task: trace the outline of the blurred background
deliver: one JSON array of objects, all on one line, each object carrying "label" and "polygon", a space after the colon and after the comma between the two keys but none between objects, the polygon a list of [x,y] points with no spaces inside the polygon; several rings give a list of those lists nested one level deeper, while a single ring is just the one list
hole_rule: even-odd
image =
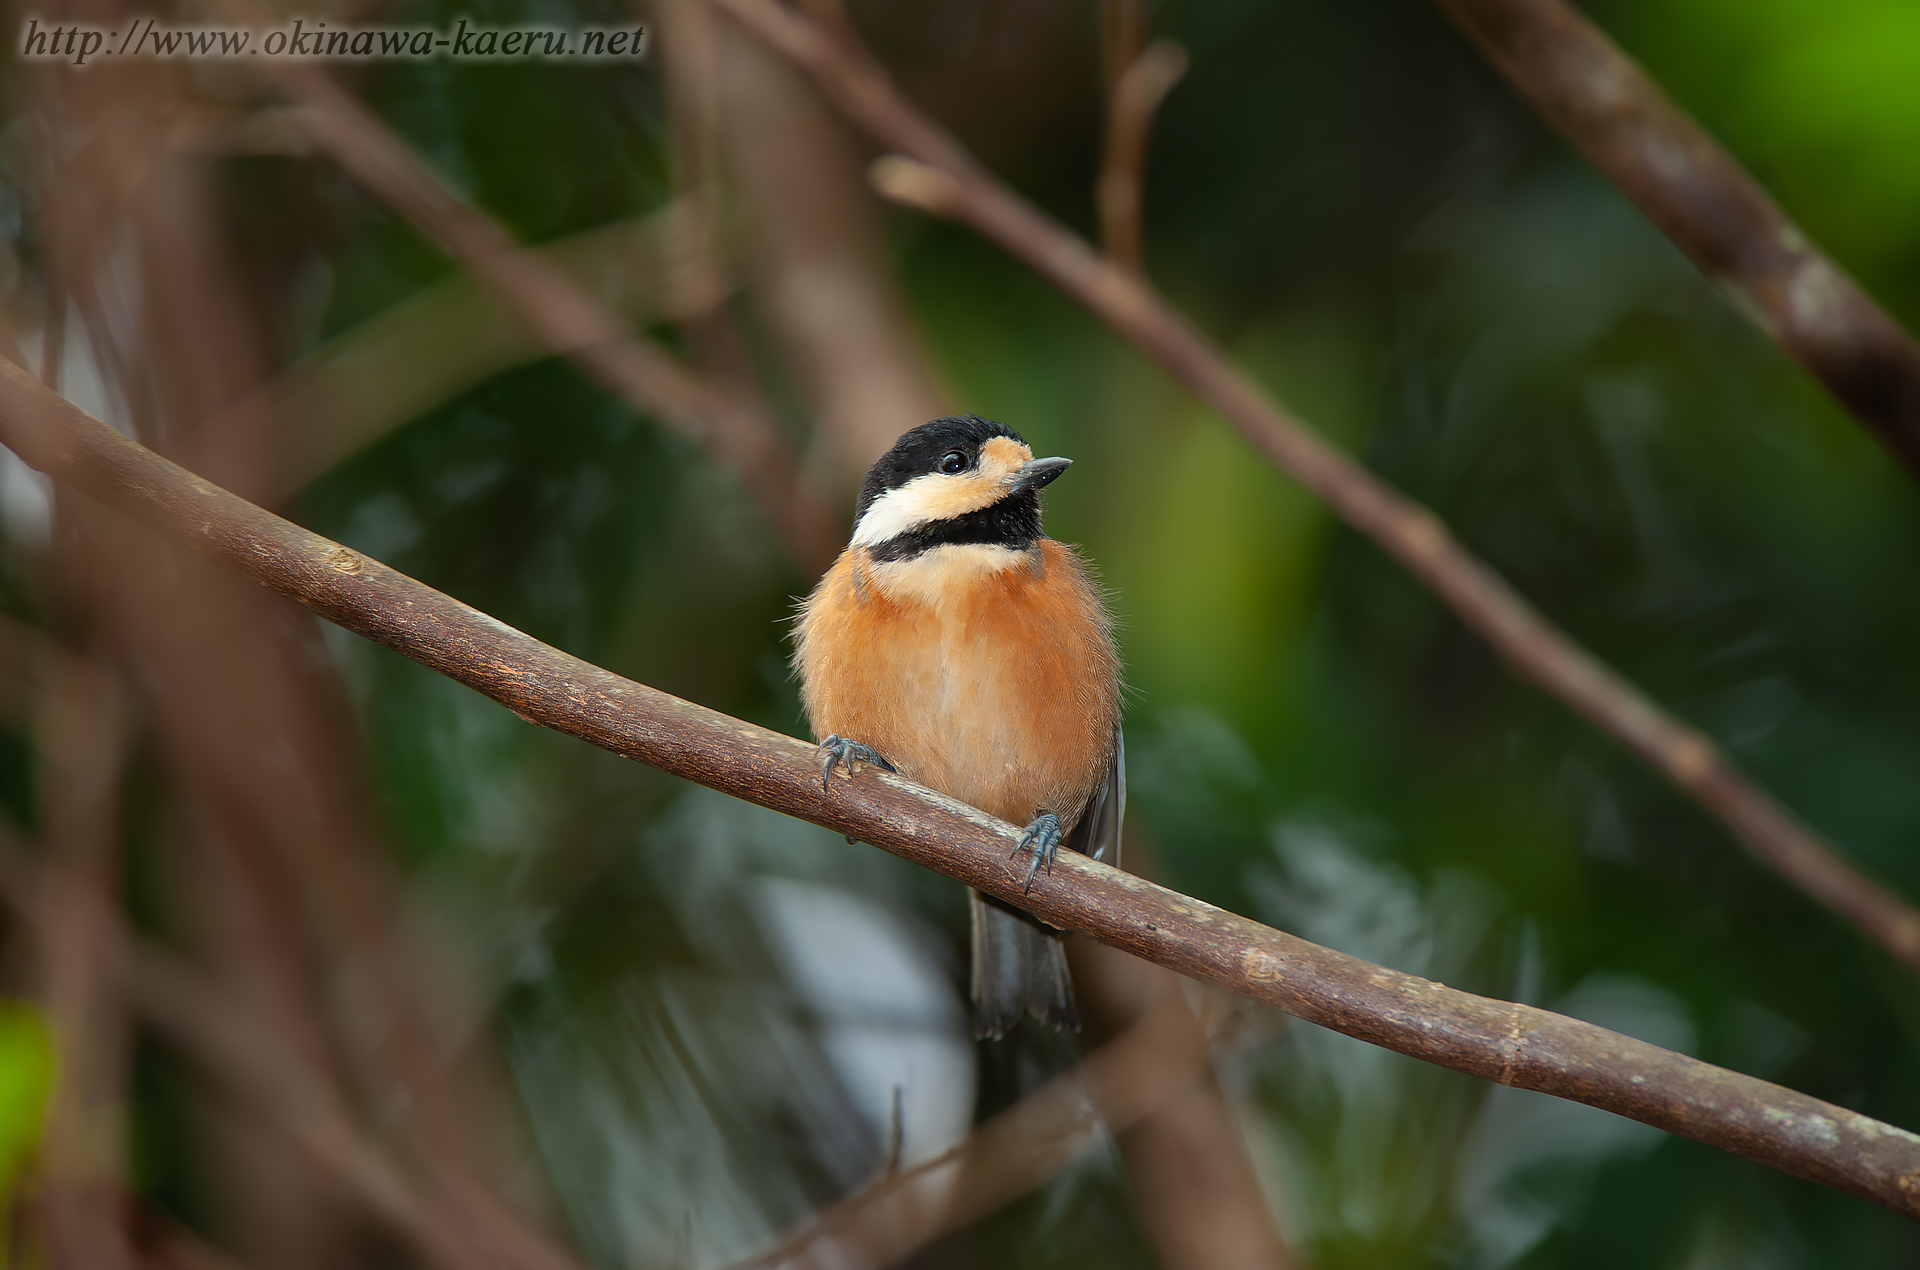
[{"label": "blurred background", "polygon": [[[302,12],[340,24],[649,27],[645,59],[337,62],[330,69],[444,180],[770,430],[800,476],[800,511],[783,521],[723,453],[544,346],[426,234],[354,181],[270,74],[244,61],[25,62],[13,50],[25,20],[127,22],[115,0],[13,2],[0,141],[0,349],[89,410],[206,476],[587,660],[717,709],[804,736],[785,634],[797,598],[845,531],[859,472],[901,430],[956,409],[998,418],[1077,466],[1048,492],[1048,529],[1095,559],[1122,622],[1134,862],[1168,885],[1330,946],[1461,988],[1559,1010],[1909,1127],[1920,1127],[1920,984],[1747,856],[1719,824],[1499,663],[1434,600],[1093,320],[968,231],[885,208],[866,189],[867,148],[809,86],[698,0],[365,0]],[[977,1046],[965,1016],[965,900],[958,883],[560,737],[62,494],[7,456],[0,465],[0,757],[7,1006],[0,1013],[0,1182],[22,1264],[370,1267],[458,1264],[379,1197],[382,1159],[490,1232],[523,1212],[552,1244],[500,1264],[709,1268],[746,1263],[823,1206],[945,1149],[1076,1062],[1075,1040],[1036,1032]],[[1500,82],[1435,10],[1412,0],[1161,5],[943,0],[854,6],[854,24],[908,92],[1030,198],[1091,237],[1112,51],[1174,40],[1187,63],[1156,116],[1144,184],[1144,268],[1264,386],[1451,527],[1549,617],[1727,752],[1894,891],[1920,896],[1920,500],[1907,476]],[[1920,1231],[1875,1207],[1599,1112],[1473,1081],[1254,1009],[1209,1008],[1216,1079],[1284,1264],[1325,1267],[1898,1267],[1920,1261]],[[1609,0],[1588,9],[1910,330],[1920,317],[1920,15],[1899,0]],[[1097,1131],[1035,1190],[910,1254],[926,1267],[1176,1265],[1127,1150]],[[372,1157],[315,1151],[331,1115],[356,1127]],[[185,7],[136,10],[182,26],[233,19]]]}]

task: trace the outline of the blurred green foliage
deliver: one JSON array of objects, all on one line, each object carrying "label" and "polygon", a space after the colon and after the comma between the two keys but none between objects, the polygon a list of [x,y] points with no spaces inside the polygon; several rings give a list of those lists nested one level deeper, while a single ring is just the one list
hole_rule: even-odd
[{"label": "blurred green foliage", "polygon": [[[1722,745],[1785,802],[1903,894],[1919,897],[1920,503],[1910,482],[1603,182],[1568,154],[1429,8],[1404,0],[1220,0],[1155,11],[1155,32],[1186,44],[1193,67],[1160,114],[1147,192],[1150,270],[1252,373],[1323,433],[1434,510],[1545,614]],[[1049,529],[1096,559],[1122,620],[1135,833],[1169,884],[1333,946],[1457,986],[1561,1009],[1907,1126],[1919,1125],[1920,988],[1848,930],[1753,863],[1715,822],[1506,670],[1428,595],[1049,287],[960,230],[898,215],[888,227],[905,294],[962,408],[1002,419],[1077,467],[1049,492]],[[958,889],[875,853],[546,734],[390,653],[338,636],[396,847],[501,997],[501,1033],[561,1210],[599,1264],[721,1264],[858,1182],[882,1156],[816,994],[784,971],[767,906],[803,884],[858,898],[960,985],[964,918]],[[431,410],[315,481],[297,501],[301,520],[574,653],[705,704],[796,733],[804,726],[786,668],[785,619],[804,588],[735,482],[681,440],[550,359],[511,370]],[[1482,1085],[1311,1028],[1277,1025],[1229,1073],[1286,1229],[1321,1267],[1897,1267],[1920,1255],[1913,1228],[1859,1202],[1588,1110]],[[1906,4],[1617,0],[1594,11],[1910,327],[1920,321],[1920,17]],[[534,243],[659,209],[672,171],[655,69],[434,62],[367,67],[355,86],[459,188]],[[232,165],[233,212],[264,275],[280,279],[284,341],[295,357],[417,295],[450,266],[318,160],[250,158]],[[1097,1154],[1040,1193],[930,1251],[921,1264],[1150,1265],[1111,1154]],[[970,138],[1056,215],[1085,227],[1099,111],[1091,98]],[[1064,1042],[1028,1036],[979,1052],[979,1110],[996,1110],[1071,1060]],[[593,23],[620,16],[588,1],[406,4],[396,22]],[[941,55],[963,65],[1021,34],[1017,11],[953,4]],[[736,311],[782,402],[797,399],[749,302]]]},{"label": "blurred green foliage", "polygon": [[[48,1103],[53,1090],[57,1065],[52,1033],[42,1012],[21,1002],[0,1001],[0,1203],[10,1211],[17,1197],[21,1175],[39,1148]],[[0,1244],[0,1266],[9,1260],[9,1247]]]},{"label": "blurred green foliage", "polygon": [[1911,325],[1920,308],[1913,275],[1920,262],[1911,228],[1920,211],[1920,175],[1910,158],[1920,147],[1920,81],[1912,72],[1920,57],[1920,12],[1898,0],[1846,0],[1814,7],[1780,0],[1738,5],[1719,0],[1680,0],[1676,3],[1619,5],[1622,39],[1672,91],[1749,164],[1816,239],[1845,265],[1874,279],[1877,293]]}]

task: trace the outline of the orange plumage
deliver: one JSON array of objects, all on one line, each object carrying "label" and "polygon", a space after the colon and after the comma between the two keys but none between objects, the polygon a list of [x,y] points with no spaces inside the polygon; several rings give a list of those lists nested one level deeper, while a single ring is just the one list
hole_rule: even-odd
[{"label": "orange plumage", "polygon": [[[1074,550],[1042,535],[1038,491],[1068,465],[1065,459],[1040,459],[1004,424],[962,415],[909,431],[872,469],[863,487],[853,541],[804,603],[796,629],[795,663],[812,729],[834,759],[867,748],[903,775],[1027,829],[1036,862],[1050,858],[1055,844],[1096,854],[1116,848],[1124,791],[1119,728],[1119,666],[1103,597]],[[1059,933],[1011,906],[974,894],[974,993],[977,1027],[983,1035],[1000,1035],[1024,1014],[1064,1028],[1077,1022]]]},{"label": "orange plumage", "polygon": [[1070,547],[1041,539],[1025,559],[988,572],[965,561],[926,562],[914,587],[888,580],[863,547],[849,547],[804,606],[797,634],[804,700],[815,734],[854,737],[883,754],[905,776],[1021,826],[1052,810],[1070,831],[1112,762],[1118,719],[1118,664],[1101,595]]}]

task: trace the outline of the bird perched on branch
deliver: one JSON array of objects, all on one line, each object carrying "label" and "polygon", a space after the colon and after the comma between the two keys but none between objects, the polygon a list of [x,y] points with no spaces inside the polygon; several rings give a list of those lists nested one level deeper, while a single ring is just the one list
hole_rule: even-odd
[{"label": "bird perched on branch", "polygon": [[[1068,458],[1036,458],[1020,435],[995,421],[964,415],[934,420],[905,434],[869,471],[860,490],[852,541],[805,602],[797,624],[795,661],[826,781],[836,766],[872,762],[1025,828],[1015,853],[1029,852],[1027,886],[1062,846],[1116,862],[1124,795],[1119,666],[1103,596],[1076,552],[1042,534],[1040,491],[1070,465]],[[997,899],[973,892],[973,995],[977,1033],[1000,1037],[1025,1014],[1061,1029],[1078,1025],[1060,931]]]}]

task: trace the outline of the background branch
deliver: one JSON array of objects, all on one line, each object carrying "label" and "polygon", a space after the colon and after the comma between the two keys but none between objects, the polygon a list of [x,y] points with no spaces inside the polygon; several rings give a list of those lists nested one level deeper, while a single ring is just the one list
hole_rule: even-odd
[{"label": "background branch", "polygon": [[1140,349],[1237,429],[1264,455],[1402,564],[1512,667],[1633,751],[1722,822],[1765,864],[1861,930],[1909,969],[1920,974],[1920,913],[1867,877],[1751,781],[1708,738],[1670,716],[1540,615],[1428,511],[1313,434],[1236,369],[1220,350],[1133,272],[1103,258],[989,174],[901,94],[865,53],[767,0],[714,0],[809,70],[855,121],[900,155],[883,157],[873,173],[882,192],[912,207],[965,222],[1037,271]]},{"label": "background branch", "polygon": [[310,1078],[247,1019],[232,1012],[197,975],[155,950],[145,949],[130,962],[129,993],[140,1014],[255,1115],[276,1126],[370,1208],[403,1234],[432,1264],[451,1270],[496,1266],[524,1270],[579,1270],[579,1263],[548,1236],[501,1230],[501,1224],[478,1212],[460,1192],[457,1177],[430,1171],[424,1180],[398,1165],[357,1122],[331,1089]]},{"label": "background branch", "polygon": [[834,490],[854,491],[866,470],[908,426],[952,412],[883,252],[882,206],[865,178],[865,145],[809,79],[701,0],[668,0],[663,10],[697,18],[714,37],[720,132],[744,227],[753,298],[795,381],[804,389],[814,427],[806,467]]},{"label": "background branch", "polygon": [[1162,1001],[1113,1038],[1089,1052],[1081,1063],[979,1126],[958,1146],[936,1158],[882,1178],[818,1213],[739,1270],[772,1270],[776,1267],[888,1266],[1045,1184],[1095,1144],[1102,1126],[1117,1135],[1159,1110],[1202,1075],[1211,1060],[1202,1037],[1196,1037],[1191,1014],[1176,995]]},{"label": "background branch", "polygon": [[364,187],[392,206],[506,301],[529,328],[603,385],[711,447],[735,471],[762,506],[798,566],[809,575],[824,568],[840,547],[839,524],[800,478],[797,462],[769,420],[644,337],[630,334],[608,308],[542,255],[519,246],[499,224],[454,196],[392,132],[316,65],[288,60],[277,66],[283,88],[306,112],[306,123],[318,144]]},{"label": "background branch", "polygon": [[[42,1213],[48,1252],[57,1263],[121,1270],[134,1264],[119,1215],[127,1180],[123,1149],[131,1037],[118,969],[118,947],[109,903],[123,883],[118,839],[129,724],[118,678],[92,657],[70,653],[49,643],[47,650],[45,834],[50,868],[62,883],[45,889],[37,934],[43,994],[55,1036],[67,1059],[48,1114]],[[73,499],[83,519],[100,519],[98,508]]]},{"label": "background branch", "polygon": [[[1116,1113],[1131,1105],[1124,1095],[1125,1081],[1095,1081],[1100,1108],[1127,1170],[1143,1224],[1155,1244],[1164,1270],[1206,1270],[1227,1265],[1242,1270],[1299,1270],[1300,1264],[1276,1228],[1235,1112],[1217,1072],[1206,1016],[1207,993],[1188,993],[1177,977],[1161,968],[1100,945],[1076,943],[1069,947],[1075,990],[1088,1040],[1123,1037],[1135,1029],[1150,1028],[1171,1046],[1186,1045],[1190,1075],[1160,1103],[1127,1120]],[[1136,838],[1127,844],[1127,863],[1138,871],[1146,854]]]},{"label": "background branch", "polygon": [[[450,1270],[495,1266],[524,1270],[578,1270],[578,1263],[553,1245],[538,1253],[523,1242],[503,1241],[435,1187],[401,1168],[362,1126],[322,1070],[188,966],[133,936],[107,898],[60,872],[35,865],[17,843],[0,840],[0,897],[45,938],[56,935],[55,924],[82,919],[97,931],[112,986],[141,1017],[209,1076],[223,1093],[311,1157],[338,1184],[391,1224],[430,1264]],[[97,1241],[120,1232],[118,1218],[89,1233]],[[115,1210],[125,1203],[122,1191],[113,1194]]]},{"label": "background branch", "polygon": [[1753,178],[1595,25],[1565,0],[1435,0],[1440,7],[1540,114],[1645,213],[1760,330],[1822,382],[1911,474],[1920,478],[1920,345],[1788,218]]},{"label": "background branch", "polygon": [[1137,272],[1144,267],[1143,188],[1153,114],[1185,72],[1188,58],[1177,44],[1162,40],[1148,46],[1119,72],[1109,87],[1100,173],[1095,191],[1102,249],[1111,259]]},{"label": "background branch", "polygon": [[[259,501],[270,507],[344,459],[493,376],[551,354],[550,345],[516,318],[504,298],[463,268],[337,336],[227,410],[259,412],[273,420],[283,447],[273,485]],[[612,223],[546,243],[534,250],[608,308],[624,328],[645,327],[680,313],[666,276],[672,210]]]},{"label": "background branch", "polygon": [[1919,1217],[1920,1137],[1805,1095],[1540,1009],[1482,998],[1314,945],[1082,857],[1068,855],[1027,894],[1012,849],[1018,830],[961,804],[870,767],[822,790],[815,747],[643,686],[555,650],[359,553],[299,528],[185,471],[82,412],[13,364],[0,360],[0,440],[33,467],[165,535],[186,542],[331,620],[487,695],[526,719],[721,791],[857,838],[1030,909],[1045,920],[1345,1034],[1474,1076],[1599,1107]]}]

